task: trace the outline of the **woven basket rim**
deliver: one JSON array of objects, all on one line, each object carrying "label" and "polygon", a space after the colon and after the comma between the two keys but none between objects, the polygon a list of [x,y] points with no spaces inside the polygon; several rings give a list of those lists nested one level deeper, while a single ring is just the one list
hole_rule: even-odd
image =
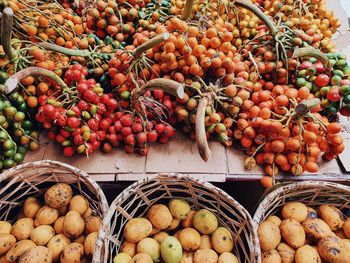
[{"label": "woven basket rim", "polygon": [[[186,174],[170,173],[158,173],[147,177],[135,182],[126,188],[114,199],[110,205],[108,210],[104,217],[100,231],[98,236],[97,243],[105,241],[106,232],[113,216],[116,212],[117,204],[122,202],[129,197],[130,192],[142,185],[146,184],[149,182],[155,181],[161,178],[175,178],[179,180],[183,180],[200,184],[205,187],[210,189],[216,194],[223,196],[229,200],[231,205],[239,210],[244,214],[245,218],[251,226],[253,231],[252,236],[254,240],[247,240],[248,244],[253,246],[255,253],[254,257],[258,259],[258,262],[260,262],[260,246],[257,234],[257,230],[252,220],[250,213],[237,201],[223,190],[210,183],[191,176]],[[97,245],[97,251],[95,251],[95,255],[99,255],[99,257],[93,257],[93,263],[100,263],[100,257],[102,253],[102,245]]]},{"label": "woven basket rim", "polygon": [[96,191],[95,195],[101,206],[101,210],[103,217],[107,212],[109,206],[105,195],[102,189],[95,180],[90,177],[88,173],[72,165],[58,161],[52,160],[41,160],[39,161],[29,162],[18,165],[0,174],[0,183],[1,183],[12,177],[16,173],[24,169],[31,168],[35,169],[37,167],[41,167],[45,166],[57,168],[63,168],[73,173],[73,174],[77,174],[87,180],[94,189]]},{"label": "woven basket rim", "polygon": [[321,189],[319,188],[328,189],[339,190],[343,192],[348,192],[350,195],[350,187],[348,186],[332,182],[320,181],[306,181],[302,182],[297,182],[284,184],[277,187],[273,189],[265,195],[257,208],[254,214],[253,219],[254,228],[257,229],[261,221],[261,219],[265,213],[267,204],[269,203],[282,193],[288,191],[295,189],[312,188],[316,188]]}]

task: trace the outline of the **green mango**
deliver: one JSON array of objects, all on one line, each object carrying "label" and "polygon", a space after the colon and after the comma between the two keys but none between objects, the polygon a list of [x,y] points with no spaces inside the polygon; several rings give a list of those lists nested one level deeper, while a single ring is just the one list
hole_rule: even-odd
[{"label": "green mango", "polygon": [[158,242],[155,239],[151,238],[143,238],[137,245],[137,253],[145,253],[151,256],[154,263],[155,262],[159,262],[160,260],[160,246]]},{"label": "green mango", "polygon": [[165,263],[178,263],[182,260],[183,252],[181,244],[176,238],[172,236],[167,236],[161,243],[160,249],[162,258]]}]

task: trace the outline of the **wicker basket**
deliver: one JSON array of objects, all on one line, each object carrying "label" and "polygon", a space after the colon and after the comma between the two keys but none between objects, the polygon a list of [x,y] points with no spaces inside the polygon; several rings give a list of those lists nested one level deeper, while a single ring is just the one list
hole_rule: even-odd
[{"label": "wicker basket", "polygon": [[256,210],[253,220],[255,228],[256,229],[261,222],[265,221],[266,218],[271,215],[278,215],[284,204],[293,201],[298,201],[310,206],[318,206],[322,204],[331,204],[344,211],[350,209],[350,187],[344,185],[328,182],[311,181],[309,182],[300,182],[282,185],[274,189],[266,195]]},{"label": "wicker basket", "polygon": [[218,217],[220,225],[224,226],[231,230],[234,239],[235,245],[233,253],[241,259],[241,263],[252,263],[257,261],[259,256],[258,252],[259,248],[257,235],[253,228],[251,217],[247,211],[236,201],[223,191],[209,183],[201,182],[195,179],[186,176],[162,174],[147,178],[133,184],[124,190],[112,203],[104,219],[99,235],[93,260],[94,263],[101,263],[112,262],[113,258],[117,253],[123,241],[123,229],[125,225],[130,218],[144,216],[150,206],[157,203],[166,203],[172,198],[185,198],[191,205],[196,210],[204,208],[212,211]]},{"label": "wicker basket", "polygon": [[81,194],[87,198],[94,213],[102,218],[108,209],[108,203],[102,190],[96,182],[90,178],[88,174],[74,167],[57,161],[44,160],[42,161],[27,163],[17,166],[0,175],[0,220],[12,221],[19,213],[24,200],[28,197],[33,197],[42,195],[49,187],[58,182],[64,182],[70,184],[73,190],[76,194]]}]

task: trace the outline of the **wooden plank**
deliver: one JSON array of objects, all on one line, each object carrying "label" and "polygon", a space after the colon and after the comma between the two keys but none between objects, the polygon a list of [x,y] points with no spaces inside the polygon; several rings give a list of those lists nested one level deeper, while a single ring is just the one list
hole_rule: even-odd
[{"label": "wooden plank", "polygon": [[147,157],[146,169],[146,173],[168,172],[183,173],[219,173],[226,174],[228,170],[227,165],[225,148],[220,143],[212,141],[209,143],[212,153],[212,157],[206,162],[203,161],[199,155],[197,150],[196,143],[183,134],[178,133],[175,138],[166,144],[158,144],[152,145],[150,152]]}]

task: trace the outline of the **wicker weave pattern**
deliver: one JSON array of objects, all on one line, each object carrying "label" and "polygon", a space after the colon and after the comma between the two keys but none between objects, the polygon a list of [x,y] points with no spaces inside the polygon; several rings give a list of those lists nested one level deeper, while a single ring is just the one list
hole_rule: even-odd
[{"label": "wicker weave pattern", "polygon": [[316,207],[322,204],[330,204],[335,206],[342,210],[343,209],[350,209],[350,187],[344,185],[328,182],[322,182],[314,181],[312,182],[301,182],[283,185],[274,189],[270,193],[265,196],[256,211],[253,220],[255,229],[257,229],[258,225],[271,215],[278,214],[283,206],[285,204],[292,201],[299,201],[309,206]]},{"label": "wicker weave pattern", "polygon": [[258,255],[258,239],[255,233],[250,215],[243,207],[223,191],[208,183],[201,182],[187,176],[160,174],[137,182],[125,189],[112,203],[104,219],[102,227],[100,231],[96,246],[95,254],[93,258],[93,263],[111,262],[119,249],[123,241],[123,229],[129,218],[144,216],[150,206],[157,203],[162,203],[166,204],[172,198],[185,198],[191,205],[193,209],[198,210],[204,208],[213,212],[219,219],[220,224],[230,229],[235,241],[234,253],[241,258],[241,263],[251,263],[256,262]]},{"label": "wicker weave pattern", "polygon": [[108,209],[108,203],[102,190],[96,182],[89,177],[89,175],[77,168],[57,161],[44,160],[41,161],[23,164],[13,168],[0,175],[0,220],[5,220],[12,221],[18,213],[22,204],[27,197],[33,197],[41,195],[47,190],[47,188],[55,183],[62,182],[69,183],[76,194],[81,194],[87,198],[94,213],[102,218]]}]

